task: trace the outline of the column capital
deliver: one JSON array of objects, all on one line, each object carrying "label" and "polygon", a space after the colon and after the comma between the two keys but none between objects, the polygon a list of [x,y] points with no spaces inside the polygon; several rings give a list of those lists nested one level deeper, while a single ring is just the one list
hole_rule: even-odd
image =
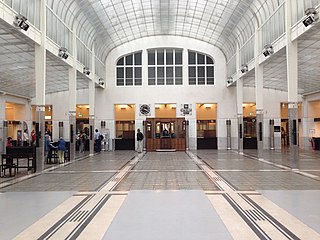
[{"label": "column capital", "polygon": [[256,109],[256,114],[264,114],[264,110],[262,109]]},{"label": "column capital", "polygon": [[38,105],[37,104],[36,109],[37,112],[44,111],[45,111],[45,105]]},{"label": "column capital", "polygon": [[296,102],[288,102],[288,108],[298,108],[298,103]]},{"label": "column capital", "polygon": [[68,112],[69,116],[76,116],[76,111],[70,111]]}]

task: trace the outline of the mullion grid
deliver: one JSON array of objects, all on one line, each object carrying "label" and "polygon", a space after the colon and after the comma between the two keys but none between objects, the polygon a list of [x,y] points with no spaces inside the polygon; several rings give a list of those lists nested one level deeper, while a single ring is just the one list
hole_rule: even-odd
[{"label": "mullion grid", "polygon": [[[141,65],[136,65],[135,54],[141,54],[141,52],[138,52],[124,56],[117,61],[119,62],[122,58],[123,60],[123,65],[116,65],[116,69],[123,69],[123,79],[122,77],[123,84],[118,80],[122,80],[116,76],[116,78],[117,86],[129,86],[142,85],[141,76],[140,76],[139,80],[137,77],[136,79],[136,74],[135,69],[137,68],[141,68]],[[126,58],[130,56],[132,56],[132,65],[126,64]],[[132,77],[130,78],[127,77],[127,69],[129,69],[130,68],[132,72]],[[129,80],[132,80],[132,84],[130,84]],[[137,83],[138,79],[140,83],[140,84]],[[141,73],[143,72],[141,71],[140,71]]]},{"label": "mullion grid", "polygon": [[[214,85],[214,75],[213,73],[213,77],[209,77],[208,76],[208,67],[213,67],[213,72],[214,70],[214,64],[208,64],[207,59],[208,58],[212,59],[211,58],[211,57],[204,54],[198,53],[199,52],[188,51],[188,54],[193,53],[195,54],[195,63],[193,64],[189,64],[188,62],[189,75],[190,73],[190,67],[193,67],[195,70],[195,80],[196,80],[195,84],[190,83],[190,75],[189,78],[189,85]],[[199,69],[201,67],[205,68],[204,69],[204,76],[201,76],[201,78],[204,78],[204,82],[203,84],[198,82],[200,82]],[[204,58],[204,63],[199,63],[199,56],[203,56]],[[208,80],[212,78],[213,82],[211,84]],[[194,78],[193,75],[192,78]]]},{"label": "mullion grid", "polygon": [[[155,72],[154,77],[154,84],[151,84],[151,81],[149,81],[149,85],[178,85],[182,85],[182,83],[177,83],[176,74],[176,68],[179,67],[181,68],[183,64],[176,65],[176,54],[177,49],[166,48],[162,48],[160,49],[155,49],[151,51],[154,51],[155,64],[153,65],[149,65],[148,63],[148,71],[150,68],[154,68]],[[172,65],[167,65],[167,53],[170,51],[168,50],[172,51]],[[172,78],[172,83],[168,83],[168,79],[167,74],[168,68],[172,68]],[[158,64],[158,54],[163,51],[163,64]],[[158,70],[159,68],[163,68],[163,79],[161,79],[158,75]],[[159,82],[159,80],[163,80],[163,83]]]}]

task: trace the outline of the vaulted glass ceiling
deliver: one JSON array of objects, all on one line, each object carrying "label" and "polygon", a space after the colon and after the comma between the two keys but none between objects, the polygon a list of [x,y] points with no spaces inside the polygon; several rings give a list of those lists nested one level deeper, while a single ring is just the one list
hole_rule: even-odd
[{"label": "vaulted glass ceiling", "polygon": [[262,23],[284,0],[169,0],[55,0],[48,0],[48,6],[54,10],[68,25],[72,26],[74,20],[78,23],[79,29],[84,31],[78,31],[80,39],[90,39],[91,43],[95,41],[97,54],[103,59],[106,57],[110,50],[120,45],[138,38],[161,35],[171,35],[188,37],[198,39],[212,44],[218,47],[223,51],[227,58],[230,58],[235,52],[237,45],[241,46],[254,32],[256,22]]}]

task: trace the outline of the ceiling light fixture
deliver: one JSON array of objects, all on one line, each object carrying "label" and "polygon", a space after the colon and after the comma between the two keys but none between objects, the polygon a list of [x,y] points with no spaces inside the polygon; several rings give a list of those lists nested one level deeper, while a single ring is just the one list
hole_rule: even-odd
[{"label": "ceiling light fixture", "polygon": [[69,55],[67,53],[67,49],[63,47],[60,47],[59,49],[58,56],[64,59],[67,59]]},{"label": "ceiling light fixture", "polygon": [[307,27],[315,22],[317,22],[319,20],[319,16],[317,10],[316,12],[315,8],[309,8],[305,10],[306,17],[305,18],[303,21],[304,26]]},{"label": "ceiling light fixture", "polygon": [[240,69],[241,72],[243,73],[248,72],[248,65],[247,64],[243,64]]},{"label": "ceiling light fixture", "polygon": [[266,58],[267,57],[272,54],[274,53],[274,52],[273,48],[271,44],[268,44],[264,46],[263,54]]},{"label": "ceiling light fixture", "polygon": [[20,28],[21,29],[25,31],[27,31],[29,27],[29,24],[26,23],[27,19],[27,18],[20,14],[16,16],[14,22],[13,22],[15,26]]},{"label": "ceiling light fixture", "polygon": [[87,75],[90,75],[90,71],[88,67],[84,67],[83,69],[83,73]]}]

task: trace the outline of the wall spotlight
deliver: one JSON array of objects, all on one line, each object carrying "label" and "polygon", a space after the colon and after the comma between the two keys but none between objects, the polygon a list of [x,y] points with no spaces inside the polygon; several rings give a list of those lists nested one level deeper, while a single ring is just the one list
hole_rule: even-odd
[{"label": "wall spotlight", "polygon": [[85,67],[83,69],[83,73],[87,75],[90,75],[90,71],[89,68]]},{"label": "wall spotlight", "polygon": [[232,77],[228,77],[227,80],[227,84],[229,84],[233,83],[233,78]]},{"label": "wall spotlight", "polygon": [[64,59],[67,59],[68,58],[67,49],[63,47],[60,47],[59,50],[58,56]]},{"label": "wall spotlight", "polygon": [[266,57],[274,53],[274,52],[273,48],[271,44],[268,44],[264,46],[263,55]]},{"label": "wall spotlight", "polygon": [[99,78],[99,85],[103,86],[104,84],[104,80],[101,78]]},{"label": "wall spotlight", "polygon": [[318,21],[319,20],[319,16],[316,10],[314,9],[316,8],[309,8],[305,10],[306,17],[305,18],[303,21],[304,26],[307,27],[313,23]]},{"label": "wall spotlight", "polygon": [[243,64],[240,69],[241,72],[244,73],[248,71],[248,65],[247,64]]},{"label": "wall spotlight", "polygon": [[27,31],[29,27],[29,24],[26,23],[27,19],[27,18],[20,14],[16,16],[14,22],[13,22],[15,26],[21,28],[22,30]]}]

